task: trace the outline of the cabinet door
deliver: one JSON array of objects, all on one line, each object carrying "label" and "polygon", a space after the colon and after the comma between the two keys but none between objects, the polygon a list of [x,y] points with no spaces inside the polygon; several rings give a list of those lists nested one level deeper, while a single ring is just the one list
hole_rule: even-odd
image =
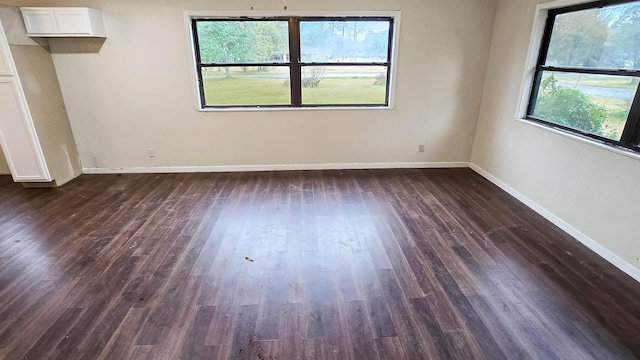
[{"label": "cabinet door", "polygon": [[22,12],[27,32],[27,33],[32,34],[57,34],[58,30],[55,17],[53,10],[49,9],[29,9]]},{"label": "cabinet door", "polygon": [[3,29],[1,21],[0,24],[0,76],[10,76],[14,75],[13,64],[11,58],[10,50]]},{"label": "cabinet door", "polygon": [[84,34],[88,35],[92,32],[89,16],[87,9],[77,8],[70,8],[66,9],[54,9],[55,17],[59,34]]},{"label": "cabinet door", "polygon": [[32,182],[47,182],[52,180],[45,163],[44,156],[35,131],[33,123],[28,111],[24,97],[18,87],[15,79],[10,77],[0,78],[0,142],[13,177],[15,181]]}]

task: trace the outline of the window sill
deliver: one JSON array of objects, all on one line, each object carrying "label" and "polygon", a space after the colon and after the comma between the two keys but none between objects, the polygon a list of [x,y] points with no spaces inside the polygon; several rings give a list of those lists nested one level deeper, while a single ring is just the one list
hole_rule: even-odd
[{"label": "window sill", "polygon": [[199,112],[243,112],[286,111],[322,111],[363,110],[394,110],[393,106],[329,106],[325,107],[238,107],[216,108],[200,108],[196,110]]},{"label": "window sill", "polygon": [[611,145],[599,142],[590,138],[581,136],[564,130],[559,128],[556,128],[542,124],[527,119],[517,118],[516,117],[516,121],[538,128],[581,142],[618,154],[637,160],[640,160],[640,153],[624,148]]}]

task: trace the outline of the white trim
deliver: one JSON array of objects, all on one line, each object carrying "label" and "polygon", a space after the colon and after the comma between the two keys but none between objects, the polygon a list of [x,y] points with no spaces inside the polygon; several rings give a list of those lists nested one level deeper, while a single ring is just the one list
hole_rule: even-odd
[{"label": "white trim", "polygon": [[199,13],[201,12],[188,11],[184,11],[185,33],[187,37],[187,41],[188,47],[187,51],[189,60],[190,68],[190,76],[192,84],[192,90],[195,102],[195,109],[200,112],[201,108],[201,104],[199,86],[195,54],[195,45],[191,20],[195,13]]},{"label": "white trim", "polygon": [[524,72],[522,78],[520,91],[516,111],[515,118],[520,119],[524,119],[526,116],[529,100],[531,94],[538,58],[546,24],[548,12],[549,4],[539,4],[536,8],[527,57]]},{"label": "white trim", "polygon": [[392,46],[392,57],[391,61],[390,68],[391,73],[389,79],[389,107],[390,109],[394,109],[395,104],[395,100],[397,72],[397,68],[399,52],[400,36],[401,11],[393,11],[391,16],[394,18],[394,38]]},{"label": "white trim", "polygon": [[521,193],[474,163],[470,163],[469,167],[476,172],[530,208],[573,237],[588,248],[640,283],[640,270],[620,257],[604,247],[594,240],[557,216]]},{"label": "white trim", "polygon": [[[185,10],[184,16],[190,64],[192,85],[195,100],[196,110],[202,112],[256,111],[327,110],[385,110],[394,109],[395,100],[397,68],[399,50],[401,11],[279,11],[235,11]],[[345,107],[338,106],[326,107],[311,107],[251,108],[238,107],[222,108],[202,108],[201,103],[195,54],[195,47],[191,24],[191,19],[214,18],[249,18],[282,17],[282,16],[319,17],[347,17],[351,16],[366,17],[393,17],[393,31],[392,56],[391,56],[388,106],[373,107],[359,106]]]},{"label": "white trim", "polygon": [[120,168],[83,168],[83,174],[121,174],[144,173],[185,173],[208,172],[246,172],[269,171],[304,170],[337,170],[360,169],[399,169],[422,168],[465,168],[469,167],[469,162],[399,162],[397,163],[335,163],[313,164],[290,164],[268,165],[241,165],[219,166],[191,166],[161,167],[142,167]]}]

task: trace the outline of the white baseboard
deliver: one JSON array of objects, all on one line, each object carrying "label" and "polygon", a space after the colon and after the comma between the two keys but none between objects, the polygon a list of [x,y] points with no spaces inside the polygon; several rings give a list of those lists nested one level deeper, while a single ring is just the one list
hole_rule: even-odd
[{"label": "white baseboard", "polygon": [[508,193],[533,210],[554,224],[613,265],[633,278],[640,283],[640,270],[620,257],[601,245],[597,242],[543,207],[508,185],[474,163],[470,163],[469,167],[476,172],[503,190]]},{"label": "white baseboard", "polygon": [[291,164],[269,165],[244,165],[222,166],[158,167],[107,168],[83,168],[83,174],[123,174],[146,173],[185,173],[208,172],[245,172],[268,171],[305,170],[338,170],[361,169],[397,169],[420,168],[464,168],[469,167],[469,162],[399,162],[397,163],[338,163],[316,164]]}]

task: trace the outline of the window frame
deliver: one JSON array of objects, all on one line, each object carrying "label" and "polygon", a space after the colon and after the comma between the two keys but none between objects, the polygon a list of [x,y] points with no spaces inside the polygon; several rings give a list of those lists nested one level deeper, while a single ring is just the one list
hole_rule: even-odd
[{"label": "window frame", "polygon": [[213,18],[191,19],[191,31],[194,46],[193,51],[193,55],[195,59],[196,73],[198,85],[200,107],[204,109],[209,108],[217,108],[250,107],[248,108],[259,107],[285,108],[292,106],[287,104],[257,105],[230,105],[220,106],[206,105],[204,81],[202,77],[202,69],[210,67],[228,67],[233,68],[255,66],[284,67],[288,68],[291,75],[292,61],[286,62],[220,62],[206,63],[202,62],[197,27],[197,22],[241,22],[262,21],[287,22],[289,29],[288,28],[289,41],[291,41],[291,33],[290,29],[291,25],[288,18],[278,17],[256,19],[245,17],[239,18]]},{"label": "window frame", "polygon": [[640,80],[640,70],[574,67],[566,66],[555,66],[545,65],[547,58],[556,17],[561,14],[633,2],[638,0],[600,0],[547,9],[542,36],[538,48],[538,52],[533,71],[533,77],[529,91],[524,119],[549,127],[562,130],[610,146],[622,148],[636,152],[640,152],[640,85],[636,91],[620,140],[615,140],[552,122],[533,116],[533,111],[537,100],[537,96],[544,71],[580,74],[609,75],[616,76],[635,77]]},{"label": "window frame", "polygon": [[[394,109],[395,82],[400,15],[400,11],[344,12],[238,12],[185,11],[185,20],[190,43],[190,54],[195,86],[196,107],[197,111],[248,111],[334,109]],[[201,63],[196,27],[197,21],[226,21],[288,21],[289,46],[290,52],[289,62],[239,63]],[[306,21],[389,21],[390,27],[388,45],[387,62],[366,62],[332,63],[303,61],[293,54],[297,54],[301,58],[300,23]],[[201,68],[216,66],[279,66],[290,68],[290,82],[291,104],[275,105],[206,105]],[[384,66],[387,70],[387,82],[384,103],[376,104],[302,104],[302,68],[306,66]]]}]

